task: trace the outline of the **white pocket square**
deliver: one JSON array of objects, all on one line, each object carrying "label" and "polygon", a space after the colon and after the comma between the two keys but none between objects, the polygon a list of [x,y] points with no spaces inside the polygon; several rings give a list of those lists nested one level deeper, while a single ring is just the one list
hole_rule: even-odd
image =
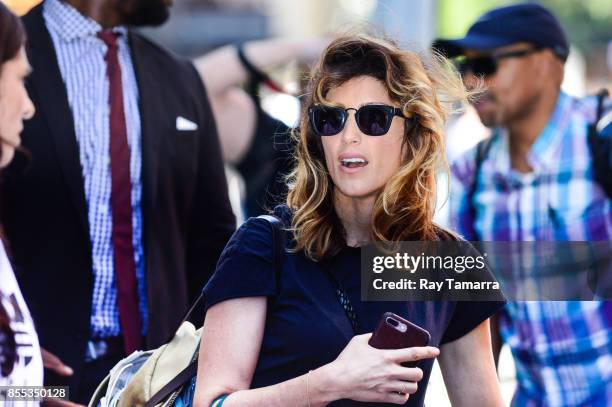
[{"label": "white pocket square", "polygon": [[199,126],[195,123],[179,115],[176,119],[176,129],[180,131],[190,131],[197,130]]}]

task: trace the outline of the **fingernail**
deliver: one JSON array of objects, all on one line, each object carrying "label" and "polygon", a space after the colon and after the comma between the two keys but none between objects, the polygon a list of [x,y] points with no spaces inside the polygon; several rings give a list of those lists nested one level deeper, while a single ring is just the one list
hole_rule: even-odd
[{"label": "fingernail", "polygon": [[73,369],[68,366],[64,366],[64,370],[67,375],[72,375],[73,373]]}]

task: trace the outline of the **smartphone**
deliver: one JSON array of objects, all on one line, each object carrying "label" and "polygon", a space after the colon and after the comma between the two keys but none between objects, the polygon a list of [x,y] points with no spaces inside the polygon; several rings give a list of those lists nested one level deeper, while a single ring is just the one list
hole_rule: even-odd
[{"label": "smartphone", "polygon": [[380,349],[398,349],[412,347],[418,347],[427,346],[431,339],[429,332],[415,324],[391,312],[386,312],[383,315],[377,327],[369,341],[370,346]]}]

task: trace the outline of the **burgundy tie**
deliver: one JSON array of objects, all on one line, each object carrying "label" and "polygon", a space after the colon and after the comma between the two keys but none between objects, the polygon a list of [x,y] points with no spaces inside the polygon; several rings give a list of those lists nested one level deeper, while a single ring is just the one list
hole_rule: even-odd
[{"label": "burgundy tie", "polygon": [[105,29],[97,34],[103,40],[108,48],[105,58],[107,65],[107,72],[109,83],[110,131],[110,159],[112,186],[111,197],[112,219],[112,240],[120,322],[123,334],[125,350],[128,355],[141,348],[142,343],[141,326],[141,317],[139,308],[133,240],[130,164],[130,152],[127,140],[127,130],[124,110],[121,71],[118,58],[117,34]]}]

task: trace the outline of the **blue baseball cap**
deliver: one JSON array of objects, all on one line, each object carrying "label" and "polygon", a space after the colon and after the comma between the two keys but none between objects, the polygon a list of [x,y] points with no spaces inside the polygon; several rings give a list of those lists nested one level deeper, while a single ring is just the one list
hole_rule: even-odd
[{"label": "blue baseball cap", "polygon": [[436,39],[431,47],[450,57],[461,55],[468,49],[483,51],[505,46],[520,42],[526,42],[538,46],[551,49],[558,58],[565,62],[569,53],[569,46],[566,35],[559,22],[550,11],[538,4],[529,3],[508,6],[494,9],[481,16],[469,29],[465,37],[458,39]]}]

